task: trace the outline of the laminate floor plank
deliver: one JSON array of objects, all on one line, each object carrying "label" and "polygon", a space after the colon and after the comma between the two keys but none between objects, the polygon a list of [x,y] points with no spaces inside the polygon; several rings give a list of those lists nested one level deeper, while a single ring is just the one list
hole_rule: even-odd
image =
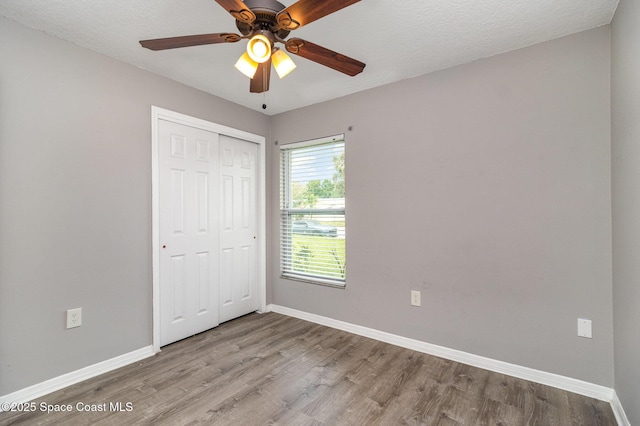
[{"label": "laminate floor plank", "polygon": [[[568,392],[417,352],[275,313],[248,315],[222,324],[216,328],[164,347],[157,355],[58,391],[34,401],[39,408],[41,403],[55,405],[70,404],[75,408],[70,412],[0,413],[0,425],[128,425],[223,425],[291,425],[300,426],[375,425],[499,425],[504,426],[539,425],[612,426],[616,424],[610,404]],[[105,411],[80,412],[76,407],[78,403],[107,407]],[[124,411],[112,410],[120,403]]]}]

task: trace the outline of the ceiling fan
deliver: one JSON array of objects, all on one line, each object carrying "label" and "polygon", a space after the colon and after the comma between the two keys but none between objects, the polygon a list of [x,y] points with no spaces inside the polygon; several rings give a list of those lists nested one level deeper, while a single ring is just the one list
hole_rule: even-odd
[{"label": "ceiling fan", "polygon": [[360,1],[361,0],[300,0],[288,7],[275,0],[215,0],[236,19],[236,26],[242,35],[231,33],[218,33],[173,37],[140,41],[141,46],[155,51],[160,50],[219,43],[233,43],[248,38],[247,50],[235,64],[236,68],[251,78],[250,93],[261,93],[269,90],[270,71],[272,62],[280,79],[294,69],[295,65],[289,56],[274,44],[281,43],[289,53],[300,56],[353,77],[363,71],[365,64],[359,61],[297,37],[286,40],[290,32],[321,18]]}]

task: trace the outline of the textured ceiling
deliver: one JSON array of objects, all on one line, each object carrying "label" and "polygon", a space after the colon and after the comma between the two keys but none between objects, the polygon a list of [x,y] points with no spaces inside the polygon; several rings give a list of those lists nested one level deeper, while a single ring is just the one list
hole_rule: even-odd
[{"label": "textured ceiling", "polygon": [[[233,18],[213,0],[64,0],[1,0],[0,15],[66,40],[242,105],[271,115],[490,56],[610,23],[619,0],[406,0],[401,2],[389,0],[364,0],[292,32],[289,37],[299,37],[367,63],[363,73],[350,77],[300,57],[292,56],[298,68],[281,80],[272,72],[270,90],[264,94],[249,94],[249,80],[232,66],[245,48],[246,42],[200,46],[154,52],[140,47],[138,40],[184,35],[219,32],[237,32]],[[295,0],[279,0],[287,7]],[[264,112],[261,107],[264,102],[269,106]]]}]

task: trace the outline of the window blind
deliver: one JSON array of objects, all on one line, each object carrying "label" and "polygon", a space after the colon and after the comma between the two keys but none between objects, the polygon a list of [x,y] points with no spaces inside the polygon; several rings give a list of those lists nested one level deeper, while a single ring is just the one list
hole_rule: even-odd
[{"label": "window blind", "polygon": [[345,146],[344,139],[341,135],[323,139],[285,145],[281,145],[280,192],[281,222],[281,270],[283,276],[332,285],[344,286],[346,279],[345,181]]}]

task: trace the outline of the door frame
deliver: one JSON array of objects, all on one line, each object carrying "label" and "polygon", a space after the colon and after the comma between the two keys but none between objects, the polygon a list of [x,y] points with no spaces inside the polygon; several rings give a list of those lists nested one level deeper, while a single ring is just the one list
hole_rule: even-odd
[{"label": "door frame", "polygon": [[152,322],[153,326],[152,337],[152,342],[154,353],[160,352],[160,230],[159,221],[160,217],[159,198],[159,121],[163,120],[225,135],[257,144],[258,148],[258,163],[257,177],[259,181],[257,185],[258,215],[257,233],[258,239],[258,295],[260,308],[259,312],[266,312],[266,138],[261,136],[158,107],[152,105],[151,109],[152,121],[152,135],[151,140],[152,162],[152,272]]}]

